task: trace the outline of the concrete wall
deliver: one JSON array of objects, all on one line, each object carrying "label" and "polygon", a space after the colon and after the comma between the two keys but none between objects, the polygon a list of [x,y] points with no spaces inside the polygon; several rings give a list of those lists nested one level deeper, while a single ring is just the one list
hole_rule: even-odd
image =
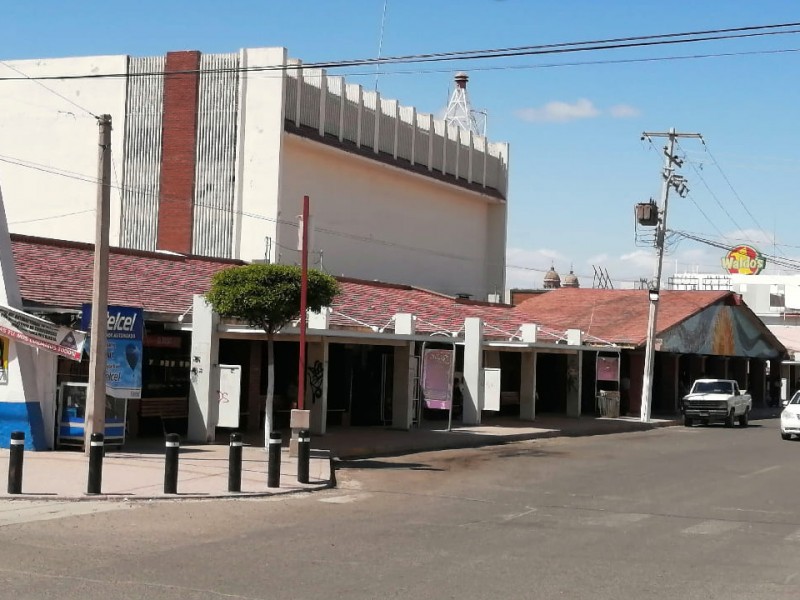
[{"label": "concrete wall", "polygon": [[281,195],[278,230],[279,262],[292,264],[298,261],[296,216],[300,214],[303,195],[310,195],[313,233],[311,264],[319,267],[320,251],[325,269],[332,274],[408,283],[452,294],[466,291],[481,300],[504,287],[505,205],[495,205],[488,197],[290,134],[285,134],[281,167]]},{"label": "concrete wall", "polygon": [[[97,56],[97,57],[11,61],[0,63],[0,77],[20,77],[20,81],[3,81],[0,96],[0,180],[2,184],[10,232],[86,242],[94,242],[98,142],[98,125],[87,110],[96,115],[106,113],[112,116],[112,156],[115,168],[112,172],[116,186],[121,183],[126,84],[125,77],[63,80],[32,81],[23,77],[78,74],[124,74],[127,70],[127,56]],[[119,243],[120,193],[113,189],[111,196],[111,216],[110,239],[112,246]]]}]

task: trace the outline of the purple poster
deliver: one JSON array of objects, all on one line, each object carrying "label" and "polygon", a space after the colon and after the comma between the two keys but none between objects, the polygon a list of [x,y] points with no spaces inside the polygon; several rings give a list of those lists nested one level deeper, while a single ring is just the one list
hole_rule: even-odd
[{"label": "purple poster", "polygon": [[425,349],[423,356],[423,365],[422,388],[425,405],[428,409],[449,410],[451,405],[453,390],[453,369],[454,351],[445,349]]}]

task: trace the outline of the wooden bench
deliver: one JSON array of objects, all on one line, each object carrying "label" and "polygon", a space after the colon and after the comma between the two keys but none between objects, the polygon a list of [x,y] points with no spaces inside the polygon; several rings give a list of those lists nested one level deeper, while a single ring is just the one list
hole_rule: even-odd
[{"label": "wooden bench", "polygon": [[146,418],[160,418],[164,434],[170,433],[175,428],[167,424],[174,424],[176,421],[188,418],[188,398],[182,397],[143,398],[139,400],[139,416]]}]

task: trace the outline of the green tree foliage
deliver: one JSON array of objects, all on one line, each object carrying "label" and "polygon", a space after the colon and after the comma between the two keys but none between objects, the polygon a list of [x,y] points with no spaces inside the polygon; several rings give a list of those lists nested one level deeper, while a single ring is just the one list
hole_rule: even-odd
[{"label": "green tree foliage", "polygon": [[[245,321],[250,325],[261,329],[267,334],[268,348],[268,369],[265,414],[265,448],[268,442],[273,423],[274,373],[274,334],[287,324],[300,316],[302,268],[296,266],[251,264],[222,270],[214,275],[206,299],[220,316],[238,318]],[[341,287],[333,277],[311,268],[308,272],[307,303],[309,310],[317,311],[326,306],[330,306]]]},{"label": "green tree foliage", "polygon": [[[240,318],[252,326],[261,328],[270,336],[300,315],[301,278],[301,268],[296,266],[251,264],[222,270],[213,275],[210,291],[205,296],[219,316]],[[308,269],[307,299],[308,309],[318,311],[325,306],[329,306],[340,291],[339,283],[332,277],[315,269]]]}]

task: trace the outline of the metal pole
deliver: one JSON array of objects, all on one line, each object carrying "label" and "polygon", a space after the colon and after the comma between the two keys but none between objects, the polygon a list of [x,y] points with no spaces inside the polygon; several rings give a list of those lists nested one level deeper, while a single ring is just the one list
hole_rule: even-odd
[{"label": "metal pole", "polygon": [[[111,166],[111,115],[104,114],[99,117],[98,184],[96,216],[93,278],[89,379],[84,432],[84,440],[91,439],[94,433],[104,433],[105,425],[106,374],[107,350],[107,319],[109,243]],[[91,454],[91,447],[84,444],[84,449],[87,454]]]},{"label": "metal pole", "polygon": [[274,431],[269,434],[268,455],[268,473],[267,486],[271,488],[280,488],[281,453],[282,443],[282,435],[279,431]]},{"label": "metal pole", "polygon": [[301,278],[300,326],[300,345],[298,375],[298,398],[297,405],[300,410],[304,409],[306,369],[306,353],[307,305],[308,270],[309,209],[309,197],[304,195],[303,202],[303,217],[302,246],[301,253],[302,257]]},{"label": "metal pole", "polygon": [[11,433],[10,441],[9,458],[8,483],[7,490],[8,494],[21,494],[22,490],[23,467],[25,435],[22,431],[15,431]]},{"label": "metal pole", "polygon": [[101,433],[92,433],[90,438],[89,449],[89,466],[88,477],[87,494],[100,494],[102,485],[102,474],[104,450],[104,435]]},{"label": "metal pole", "polygon": [[166,435],[165,450],[165,463],[164,494],[177,494],[179,458],[180,443],[178,434],[171,433]]},{"label": "metal pole", "polygon": [[241,492],[242,460],[242,435],[239,433],[231,433],[230,438],[229,463],[228,492]]},{"label": "metal pole", "polygon": [[310,434],[308,430],[301,430],[298,437],[297,474],[297,481],[300,483],[309,483],[310,442]]}]

